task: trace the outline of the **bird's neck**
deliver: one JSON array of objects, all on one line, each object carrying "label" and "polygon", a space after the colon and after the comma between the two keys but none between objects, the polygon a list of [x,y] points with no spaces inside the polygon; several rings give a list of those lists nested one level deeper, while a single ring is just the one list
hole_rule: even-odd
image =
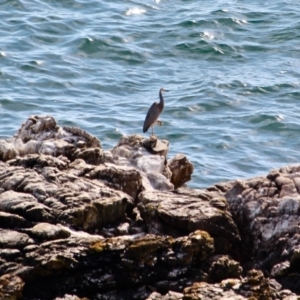
[{"label": "bird's neck", "polygon": [[160,103],[159,103],[163,108],[164,106],[164,101],[161,90],[159,93]]}]

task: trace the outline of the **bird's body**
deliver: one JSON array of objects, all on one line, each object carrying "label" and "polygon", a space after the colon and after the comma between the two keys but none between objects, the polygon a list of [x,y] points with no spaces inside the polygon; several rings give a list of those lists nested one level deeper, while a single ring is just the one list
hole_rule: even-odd
[{"label": "bird's body", "polygon": [[144,122],[143,131],[144,133],[147,132],[150,127],[152,127],[152,136],[153,134],[153,128],[155,124],[156,123],[160,124],[161,126],[162,122],[158,120],[159,115],[160,115],[164,108],[164,100],[161,92],[168,91],[163,88],[161,88],[159,92],[160,103],[154,102],[152,105],[149,109]]}]

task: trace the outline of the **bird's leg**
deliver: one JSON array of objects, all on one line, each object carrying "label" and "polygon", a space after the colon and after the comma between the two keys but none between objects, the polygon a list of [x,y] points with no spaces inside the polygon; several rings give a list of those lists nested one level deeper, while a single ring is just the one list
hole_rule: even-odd
[{"label": "bird's leg", "polygon": [[159,126],[163,126],[162,125],[163,122],[159,120],[156,121]]},{"label": "bird's leg", "polygon": [[152,137],[153,135],[153,127],[155,126],[150,127],[152,128]]}]

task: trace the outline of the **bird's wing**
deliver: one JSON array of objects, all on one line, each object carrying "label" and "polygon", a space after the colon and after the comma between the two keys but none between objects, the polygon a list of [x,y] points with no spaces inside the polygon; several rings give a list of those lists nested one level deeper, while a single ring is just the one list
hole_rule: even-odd
[{"label": "bird's wing", "polygon": [[155,123],[159,116],[161,112],[159,109],[157,101],[156,103],[155,101],[149,109],[144,122],[143,130],[144,134],[154,122]]}]

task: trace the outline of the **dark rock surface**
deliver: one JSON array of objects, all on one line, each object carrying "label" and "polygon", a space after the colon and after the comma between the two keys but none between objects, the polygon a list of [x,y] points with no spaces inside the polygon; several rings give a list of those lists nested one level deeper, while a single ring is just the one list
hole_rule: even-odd
[{"label": "dark rock surface", "polygon": [[300,166],[294,166],[272,171],[268,175],[241,181],[223,183],[201,190],[186,188],[185,184],[191,177],[194,167],[182,153],[168,160],[169,142],[152,137],[146,139],[138,135],[123,137],[111,151],[102,150],[100,141],[79,128],[59,127],[53,118],[33,116],[25,122],[15,136],[7,140],[0,140],[0,299],[48,300],[147,299],[275,299],[296,300],[300,291],[300,245],[299,241],[300,191]]},{"label": "dark rock surface", "polygon": [[235,182],[231,189],[227,194],[227,199],[231,210],[245,242],[244,260],[248,262],[249,267],[253,267],[261,269],[269,276],[276,279],[280,283],[286,287],[300,294],[300,197],[299,193],[300,173],[300,166],[291,166],[272,171],[265,177],[260,177],[248,180]]},{"label": "dark rock surface", "polygon": [[182,190],[180,193],[163,192],[155,191],[143,191],[139,196],[138,208],[141,213],[141,216],[146,223],[148,232],[156,234],[168,234],[174,236],[180,236],[185,235],[196,230],[203,230],[208,232],[213,237],[217,253],[230,253],[234,247],[239,247],[240,241],[240,237],[236,226],[226,205],[226,199],[216,192],[201,192],[203,197],[205,195],[206,201],[198,197]]}]

